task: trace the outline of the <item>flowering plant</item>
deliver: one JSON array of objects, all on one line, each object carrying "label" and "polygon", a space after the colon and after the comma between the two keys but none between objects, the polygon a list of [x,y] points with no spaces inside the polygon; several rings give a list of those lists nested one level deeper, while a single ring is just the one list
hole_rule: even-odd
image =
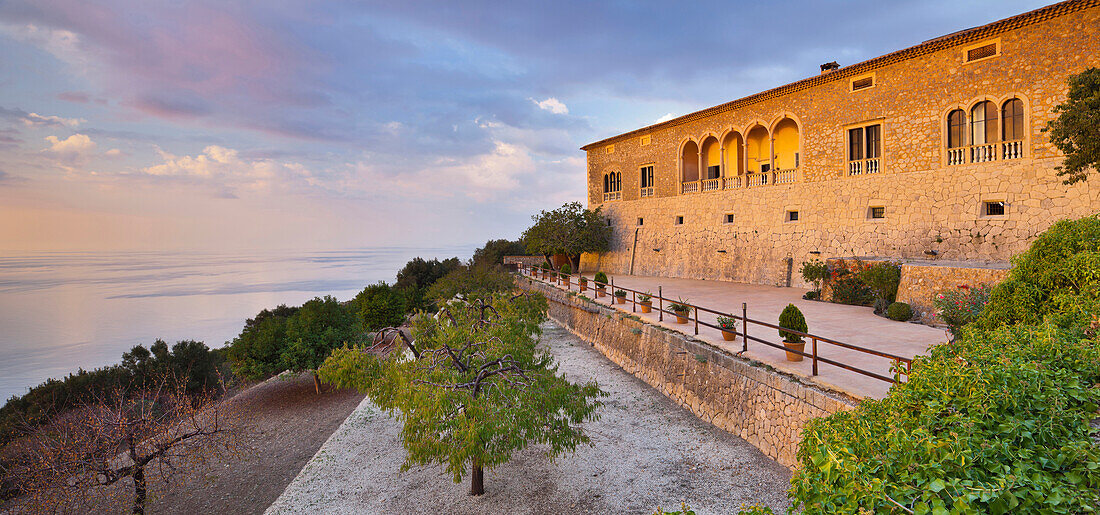
[{"label": "flowering plant", "polygon": [[973,321],[978,317],[989,300],[991,288],[985,284],[972,288],[968,285],[957,285],[956,290],[950,290],[937,294],[933,301],[936,311],[936,316],[949,325],[952,333],[956,334],[959,328]]},{"label": "flowering plant", "polygon": [[724,329],[732,330],[736,328],[736,319],[732,318],[733,317],[718,316],[717,321],[720,327]]}]

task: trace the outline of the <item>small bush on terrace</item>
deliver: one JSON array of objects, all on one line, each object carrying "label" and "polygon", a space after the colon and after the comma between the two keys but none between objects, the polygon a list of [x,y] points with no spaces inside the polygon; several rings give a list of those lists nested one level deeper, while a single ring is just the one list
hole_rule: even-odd
[{"label": "small bush on terrace", "polygon": [[598,283],[607,284],[609,281],[608,276],[603,272],[601,271],[596,273],[594,276],[594,281]]},{"label": "small bush on terrace", "polygon": [[877,301],[881,301],[884,308],[895,301],[900,281],[900,266],[896,263],[879,263],[862,270],[859,274],[859,278],[871,291]]},{"label": "small bush on terrace", "polygon": [[896,321],[902,321],[902,322],[910,320],[913,316],[913,310],[909,304],[902,302],[894,302],[888,306],[885,312],[886,317]]},{"label": "small bush on terrace", "polygon": [[[783,328],[804,333],[808,331],[807,323],[804,316],[798,308],[792,304],[788,304],[781,313],[779,319],[779,326]],[[779,334],[783,339],[784,342],[793,343],[798,343],[804,341],[800,335],[779,329]]]},{"label": "small bush on terrace", "polygon": [[959,328],[974,321],[982,312],[989,300],[991,288],[984,284],[972,289],[967,285],[960,285],[954,290],[950,290],[937,294],[933,301],[936,311],[936,315],[945,323],[949,325],[952,334],[956,334]]}]

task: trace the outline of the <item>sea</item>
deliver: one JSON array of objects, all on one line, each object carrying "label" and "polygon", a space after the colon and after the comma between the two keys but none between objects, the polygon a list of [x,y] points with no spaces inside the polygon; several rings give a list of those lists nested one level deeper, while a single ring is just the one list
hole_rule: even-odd
[{"label": "sea", "polygon": [[283,304],[298,305],[316,296],[331,295],[342,301],[353,297],[366,286],[380,281],[393,282],[398,271],[413,257],[469,259],[477,245],[428,248],[392,247],[311,251],[169,252],[6,252],[0,256],[0,404],[51,377],[60,378],[81,368],[90,369],[120,362],[121,355],[139,343],[147,347],[160,338],[171,344],[181,340],[202,340],[209,348],[219,348],[238,335],[245,321],[263,309]]}]

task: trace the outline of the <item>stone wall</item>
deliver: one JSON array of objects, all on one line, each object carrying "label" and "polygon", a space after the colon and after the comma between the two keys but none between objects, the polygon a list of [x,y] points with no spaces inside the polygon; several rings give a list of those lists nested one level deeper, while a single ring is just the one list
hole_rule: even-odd
[{"label": "stone wall", "polygon": [[519,283],[527,288],[539,291],[548,297],[550,318],[592,345],[625,370],[649,384],[703,420],[744,439],[778,462],[788,467],[795,466],[797,448],[803,426],[811,419],[854,408],[856,402],[840,394],[801,383],[795,378],[777,372],[764,365],[737,357],[699,340],[644,322],[637,318],[568,293],[521,278]]},{"label": "stone wall", "polygon": [[[934,258],[978,264],[1007,261],[1057,220],[1094,214],[1100,206],[1100,184],[1085,182],[1066,186],[1055,173],[1062,157],[1041,131],[1068,90],[1067,76],[1100,64],[1100,8],[1094,0],[1055,5],[1038,15],[970,31],[921,46],[935,51],[891,54],[870,68],[853,65],[852,70],[875,74],[875,86],[852,92],[848,68],[729,104],[587,146],[589,206],[602,207],[614,229],[611,252],[585,256],[581,270],[738,281],[765,284],[786,284],[789,259],[795,267],[812,257],[871,256],[895,260]],[[753,127],[773,128],[782,118],[796,121],[800,132],[800,163],[794,182],[681,194],[680,157],[684,144],[748,132]],[[1022,157],[949,166],[946,145],[946,116],[953,109],[967,110],[985,99],[999,106],[1012,97],[1024,103]],[[866,123],[882,125],[882,157],[878,174],[848,175],[847,128]],[[622,173],[621,200],[603,201],[602,176],[613,171]],[[976,62],[963,62],[966,47],[995,41],[999,54]],[[655,183],[651,197],[643,197],[639,169],[653,165]],[[1005,202],[1005,215],[987,216],[981,208],[989,201]],[[870,207],[884,207],[884,218],[871,218]],[[788,221],[788,211],[798,211],[798,221]],[[792,283],[804,285],[796,272]],[[726,177],[738,174],[727,166]]]},{"label": "stone wall", "polygon": [[956,289],[960,285],[975,286],[986,284],[993,286],[1004,280],[1009,271],[1008,265],[983,267],[947,264],[939,265],[904,263],[902,268],[897,300],[911,305],[925,323],[939,322],[934,315],[933,297],[943,291]]}]

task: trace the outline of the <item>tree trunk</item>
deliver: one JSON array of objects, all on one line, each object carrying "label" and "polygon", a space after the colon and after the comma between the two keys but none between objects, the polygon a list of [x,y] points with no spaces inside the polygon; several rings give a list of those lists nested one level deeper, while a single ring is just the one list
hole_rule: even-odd
[{"label": "tree trunk", "polygon": [[313,377],[315,388],[317,394],[322,394],[321,383],[317,374],[315,370],[313,373]]},{"label": "tree trunk", "polygon": [[474,458],[472,465],[471,481],[470,490],[470,495],[475,496],[479,496],[484,494],[484,485],[483,470],[478,459]]},{"label": "tree trunk", "polygon": [[580,274],[580,261],[582,255],[579,254],[569,257],[572,262],[573,271]]},{"label": "tree trunk", "polygon": [[132,476],[134,481],[135,491],[134,501],[132,511],[133,514],[144,514],[144,505],[147,494],[146,483],[143,468],[137,468]]}]

